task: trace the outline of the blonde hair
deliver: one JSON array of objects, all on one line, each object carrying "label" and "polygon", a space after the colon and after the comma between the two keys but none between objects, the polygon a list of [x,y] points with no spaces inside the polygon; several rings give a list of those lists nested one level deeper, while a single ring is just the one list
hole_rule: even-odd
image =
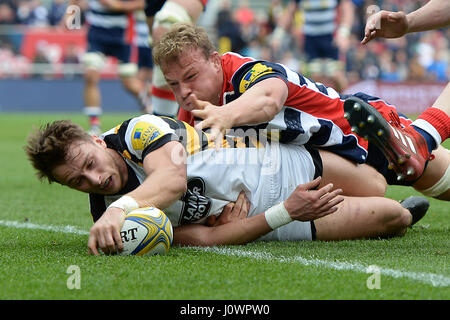
[{"label": "blonde hair", "polygon": [[175,23],[169,30],[157,43],[153,48],[153,60],[156,65],[160,66],[163,64],[170,62],[177,61],[180,55],[182,55],[186,50],[200,48],[207,60],[215,50],[214,46],[210,40],[206,31],[204,28],[185,23]]},{"label": "blonde hair", "polygon": [[27,144],[24,148],[29,160],[36,171],[36,175],[40,181],[47,177],[49,183],[56,181],[52,173],[53,169],[57,166],[65,163],[68,150],[74,142],[91,142],[92,138],[82,127],[68,120],[59,120],[45,125],[31,133],[28,138]]}]

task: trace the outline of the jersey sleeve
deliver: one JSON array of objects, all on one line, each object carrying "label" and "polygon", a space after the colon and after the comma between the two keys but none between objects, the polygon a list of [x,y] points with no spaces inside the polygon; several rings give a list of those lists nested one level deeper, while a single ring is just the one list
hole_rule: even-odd
[{"label": "jersey sleeve", "polygon": [[178,137],[173,129],[163,120],[153,115],[145,115],[131,119],[127,127],[125,138],[127,148],[132,155],[136,156],[139,160],[143,162],[145,156],[163,146],[167,143],[173,141],[178,141]]},{"label": "jersey sleeve", "polygon": [[142,166],[145,157],[151,152],[156,150],[163,146],[167,143],[173,141],[179,141],[179,138],[175,132],[165,120],[155,116],[146,114],[126,121],[103,137],[108,147],[114,149],[126,158]]},{"label": "jersey sleeve", "polygon": [[254,85],[259,82],[266,79],[271,78],[278,78],[284,81],[288,86],[288,77],[285,70],[281,65],[274,63],[258,60],[260,61],[254,61],[250,63],[247,63],[240,68],[234,75],[232,81],[233,86],[235,90],[239,92],[239,95],[242,94]]}]

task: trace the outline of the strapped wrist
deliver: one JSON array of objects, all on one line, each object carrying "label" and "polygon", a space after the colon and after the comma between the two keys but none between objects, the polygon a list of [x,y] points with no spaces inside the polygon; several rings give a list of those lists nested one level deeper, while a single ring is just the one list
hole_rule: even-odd
[{"label": "strapped wrist", "polygon": [[113,207],[121,209],[127,214],[132,211],[139,208],[139,206],[135,199],[129,196],[123,196],[109,205],[108,208]]},{"label": "strapped wrist", "polygon": [[284,205],[284,201],[266,210],[265,214],[265,218],[266,220],[269,225],[273,230],[282,226],[294,220],[290,217],[290,216]]}]

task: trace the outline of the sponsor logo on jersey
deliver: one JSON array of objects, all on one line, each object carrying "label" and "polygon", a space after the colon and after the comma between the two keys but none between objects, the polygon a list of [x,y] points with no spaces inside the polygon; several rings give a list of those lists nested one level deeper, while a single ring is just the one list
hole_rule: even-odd
[{"label": "sponsor logo on jersey", "polygon": [[183,207],[182,212],[180,219],[180,225],[187,224],[197,221],[207,216],[211,208],[211,199],[205,196],[205,184],[203,179],[197,177],[190,179],[187,183],[187,191],[182,198],[183,203]]},{"label": "sponsor logo on jersey", "polygon": [[239,93],[243,93],[248,89],[249,85],[261,77],[269,74],[274,73],[273,69],[261,63],[256,63],[244,76],[241,81],[239,87]]},{"label": "sponsor logo on jersey", "polygon": [[155,126],[147,122],[137,122],[134,128],[132,133],[131,138],[132,147],[136,150],[143,150],[149,145],[161,137],[162,135],[161,131]]}]

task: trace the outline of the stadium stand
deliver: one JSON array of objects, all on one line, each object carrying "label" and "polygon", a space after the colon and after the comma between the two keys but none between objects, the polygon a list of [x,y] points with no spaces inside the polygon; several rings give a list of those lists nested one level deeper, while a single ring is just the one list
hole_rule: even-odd
[{"label": "stadium stand", "polygon": [[[350,85],[347,90],[353,91],[359,87],[369,88],[387,99],[392,96],[392,103],[402,106],[421,97],[420,104],[425,108],[436,92],[443,89],[450,78],[450,28],[422,33],[411,34],[399,39],[379,39],[364,46],[360,44],[364,27],[366,12],[373,10],[373,5],[386,10],[411,12],[424,4],[425,0],[400,1],[396,0],[370,1],[354,0],[357,5],[356,18],[350,34],[351,45],[345,56],[347,77]],[[82,70],[79,60],[86,47],[85,40],[85,29],[64,31],[58,26],[66,8],[66,2],[62,0],[5,0],[0,3],[0,79],[27,79],[31,78],[58,79],[76,79],[82,75]],[[273,46],[272,37],[281,15],[288,1],[276,0],[221,1],[211,0],[204,15],[208,15],[208,21],[213,24],[204,26],[210,29],[218,48],[223,52],[230,50],[236,51],[242,54],[283,63],[307,76],[303,46],[302,24],[304,20],[302,12],[297,12],[294,24],[278,48]],[[103,70],[102,77],[106,79],[117,79],[117,62],[112,58],[107,61],[107,67]],[[81,14],[86,6],[86,0],[80,0]],[[398,98],[400,91],[405,93]],[[405,99],[411,95],[414,99]],[[386,87],[385,83],[394,84]],[[415,109],[411,112],[421,112]]]}]

